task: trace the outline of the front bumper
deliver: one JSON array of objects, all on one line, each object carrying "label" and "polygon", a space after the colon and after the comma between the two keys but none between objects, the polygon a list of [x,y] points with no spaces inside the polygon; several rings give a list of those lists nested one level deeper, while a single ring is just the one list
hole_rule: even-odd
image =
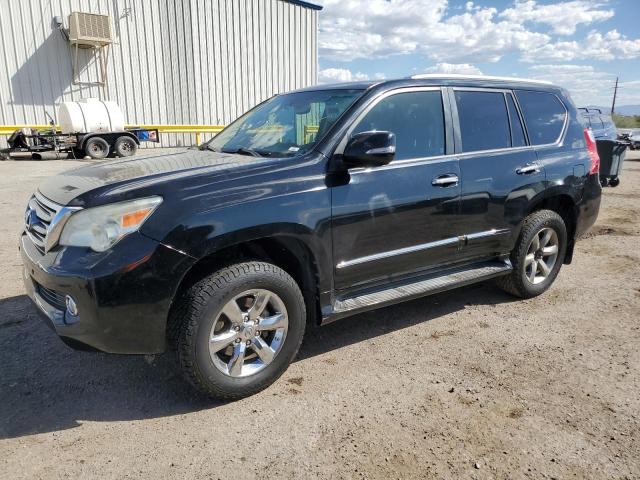
[{"label": "front bumper", "polygon": [[[47,323],[67,344],[95,349],[111,353],[160,353],[166,349],[166,324],[170,307],[180,282],[186,272],[195,261],[192,257],[165,246],[138,233],[134,233],[124,238],[107,252],[98,253],[80,247],[60,247],[43,255],[26,235],[21,235],[19,247],[24,265],[23,275],[26,291]],[[63,301],[67,294],[77,303],[78,315],[73,317],[67,310]]]}]

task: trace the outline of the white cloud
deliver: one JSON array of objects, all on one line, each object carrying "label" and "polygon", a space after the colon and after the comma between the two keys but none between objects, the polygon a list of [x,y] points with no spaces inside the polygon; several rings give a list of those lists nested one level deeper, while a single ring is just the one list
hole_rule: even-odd
[{"label": "white cloud", "polygon": [[384,57],[396,54],[422,53],[438,61],[481,59],[496,61],[506,52],[522,50],[529,46],[542,46],[550,40],[545,34],[528,31],[521,25],[508,20],[496,21],[496,8],[481,8],[470,5],[464,13],[447,17],[448,0],[323,0],[324,9],[320,16],[319,50],[322,57],[334,60],[348,61],[357,58]]},{"label": "white cloud", "polygon": [[594,31],[590,32],[585,39],[579,42],[575,41],[568,41],[551,43],[524,53],[522,57],[526,61],[571,61],[585,59],[603,60],[607,61],[617,59],[630,59],[640,57],[640,39],[632,40],[621,34],[615,29],[604,34]]},{"label": "white cloud", "polygon": [[318,83],[333,83],[357,81],[368,80],[369,76],[360,72],[353,73],[349,69],[339,68],[328,68],[319,71],[318,78]]},{"label": "white cloud", "polygon": [[550,26],[553,32],[560,35],[573,35],[576,31],[576,27],[582,24],[587,25],[614,17],[614,11],[609,9],[602,9],[604,3],[587,0],[576,0],[553,4],[539,4],[534,0],[516,0],[514,7],[506,9],[499,16],[515,23],[541,23]]},{"label": "white cloud", "polygon": [[[528,61],[555,61],[564,62],[589,58],[605,60],[640,57],[640,39],[629,39],[614,30],[604,34],[594,31],[579,41],[556,41],[552,35],[569,35],[575,33],[577,27],[612,18],[613,10],[604,8],[606,0],[571,0],[542,5],[538,0],[519,0],[511,7],[501,11],[469,1],[460,9],[450,8],[448,0],[319,0],[325,7],[320,16],[319,51],[322,58],[340,61],[348,61],[359,58],[384,58],[392,55],[416,53],[438,62],[462,63],[497,62],[506,54],[515,53]],[[531,28],[540,24],[549,26],[550,33],[536,31]]]},{"label": "white cloud", "polygon": [[442,62],[436,64],[436,65],[425,69],[424,72],[427,73],[460,74],[473,75],[482,75],[482,71],[474,65],[468,63],[456,64]]},{"label": "white cloud", "polygon": [[615,75],[596,70],[593,66],[587,65],[565,64],[542,64],[529,67],[532,78],[550,81],[567,89],[577,106],[596,105],[609,105],[611,102],[611,97],[615,80]]}]

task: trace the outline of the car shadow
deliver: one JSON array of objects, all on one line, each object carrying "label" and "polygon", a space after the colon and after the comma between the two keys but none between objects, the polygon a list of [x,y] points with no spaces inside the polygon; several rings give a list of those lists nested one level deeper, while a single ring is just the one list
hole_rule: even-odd
[{"label": "car shadow", "polygon": [[[85,421],[128,421],[170,416],[214,408],[223,404],[200,395],[181,377],[171,354],[153,356],[119,355],[75,351],[65,346],[42,321],[28,297],[21,295],[0,301],[0,439],[75,428]],[[392,332],[427,322],[437,317],[464,309],[468,305],[505,303],[513,299],[490,285],[481,284],[358,315],[308,331],[296,361],[305,361],[318,355]]]}]

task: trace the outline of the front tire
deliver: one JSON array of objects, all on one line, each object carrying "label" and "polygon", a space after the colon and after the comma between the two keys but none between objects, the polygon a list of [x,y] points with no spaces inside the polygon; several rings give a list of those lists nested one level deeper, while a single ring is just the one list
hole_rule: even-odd
[{"label": "front tire", "polygon": [[510,274],[497,279],[498,285],[507,292],[521,298],[531,298],[542,294],[551,286],[558,274],[565,257],[567,245],[567,233],[564,221],[556,212],[548,210],[540,210],[529,215],[525,220],[519,237],[515,247],[512,251],[510,257],[513,269]]},{"label": "front tire", "polygon": [[200,391],[213,398],[232,400],[252,395],[269,386],[283,374],[297,353],[304,334],[306,322],[306,311],[303,296],[297,284],[285,271],[274,265],[263,262],[246,262],[227,267],[200,281],[186,291],[174,309],[175,317],[170,320],[177,330],[177,352],[181,369],[188,381]]}]

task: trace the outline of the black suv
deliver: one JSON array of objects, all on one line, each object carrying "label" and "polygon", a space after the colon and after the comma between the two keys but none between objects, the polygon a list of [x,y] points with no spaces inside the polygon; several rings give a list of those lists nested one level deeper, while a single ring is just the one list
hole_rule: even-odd
[{"label": "black suv", "polygon": [[599,161],[592,136],[580,123],[577,110],[563,89],[539,82],[486,77],[422,76],[409,79],[312,87],[273,97],[252,109],[199,149],[145,158],[130,158],[89,165],[46,179],[29,201],[20,246],[27,292],[59,336],[71,346],[117,353],[158,353],[173,348],[186,377],[199,389],[214,397],[237,398],[257,392],[276,380],[295,357],[308,325],[327,323],[346,316],[495,277],[499,286],[523,299],[543,293],[555,279],[562,264],[571,263],[575,240],[595,222],[600,204]]}]

